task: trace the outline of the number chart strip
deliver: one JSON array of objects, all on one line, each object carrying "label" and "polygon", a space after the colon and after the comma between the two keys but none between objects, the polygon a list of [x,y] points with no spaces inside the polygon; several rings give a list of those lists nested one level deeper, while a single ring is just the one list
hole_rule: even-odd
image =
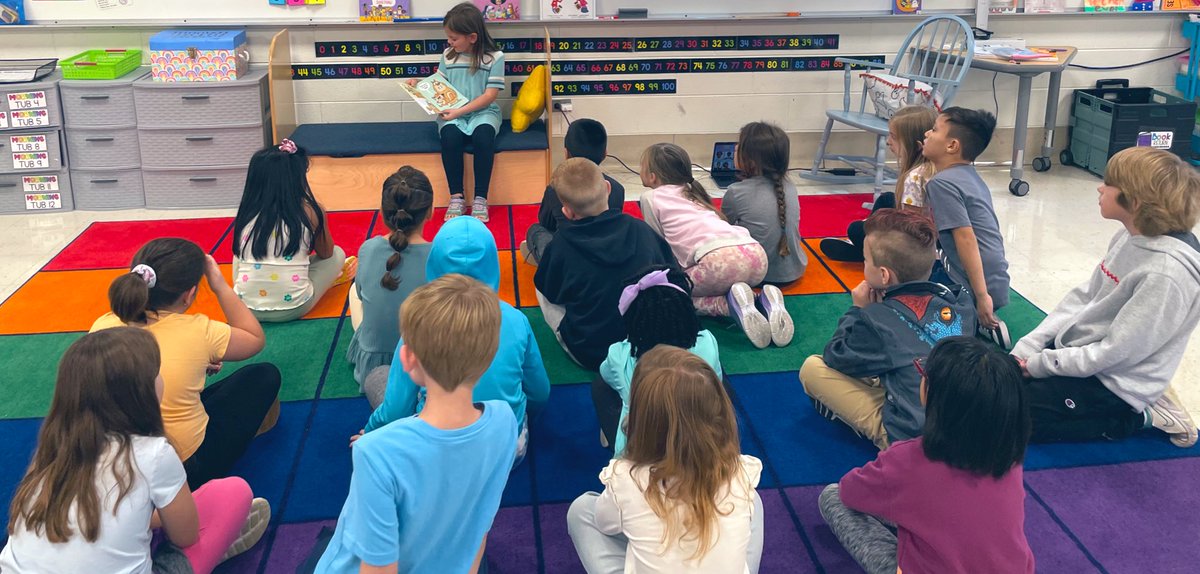
[{"label": "number chart strip", "polygon": [[[792,72],[841,70],[843,66],[837,62],[835,56],[814,56],[816,57],[712,58],[641,59],[617,60],[584,60],[551,62],[552,74],[571,75],[598,75],[688,73]],[[437,63],[336,64],[332,65],[310,64],[292,65],[292,76],[294,80],[378,78],[408,78],[428,76],[436,70]],[[528,76],[540,61],[508,62],[506,66],[506,76]],[[852,57],[876,63],[884,63],[884,55],[853,56]]]},{"label": "number chart strip", "polygon": [[[573,95],[623,95],[672,94],[676,94],[677,82],[673,79],[664,78],[660,79],[617,80],[605,81],[553,81],[552,91],[554,96]],[[514,96],[518,93],[524,82],[513,82],[511,89]]]},{"label": "number chart strip", "polygon": [[[551,51],[559,53],[615,53],[681,51],[832,50],[840,47],[840,36],[836,34],[815,35],[714,36],[624,38],[620,37],[551,39]],[[440,55],[447,47],[445,40],[431,39],[429,40],[348,41],[315,42],[315,50],[317,58],[340,57],[388,57],[402,55]],[[545,51],[545,40],[538,38],[506,38],[496,40],[499,49],[507,53],[540,53]]]}]

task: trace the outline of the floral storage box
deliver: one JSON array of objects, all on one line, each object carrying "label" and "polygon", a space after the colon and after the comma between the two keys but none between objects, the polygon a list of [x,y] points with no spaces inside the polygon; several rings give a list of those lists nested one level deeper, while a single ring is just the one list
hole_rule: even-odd
[{"label": "floral storage box", "polygon": [[169,82],[225,81],[238,79],[248,73],[249,55],[246,44],[246,33],[242,30],[167,30],[154,35],[149,41],[152,76],[155,81]]}]

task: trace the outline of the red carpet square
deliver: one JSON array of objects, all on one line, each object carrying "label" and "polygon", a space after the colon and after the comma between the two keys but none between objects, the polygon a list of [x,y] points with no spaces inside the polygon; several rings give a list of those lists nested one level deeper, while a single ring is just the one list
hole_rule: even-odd
[{"label": "red carpet square", "polygon": [[140,221],[100,222],[93,223],[42,269],[48,271],[127,268],[137,250],[150,240],[163,237],[182,237],[194,242],[207,252],[215,246],[232,222],[232,218],[204,218]]},{"label": "red carpet square", "polygon": [[512,206],[512,214],[511,218],[514,237],[514,250],[523,241],[526,239],[526,234],[530,226],[538,222],[538,216],[540,205],[520,205]]},{"label": "red carpet square", "polygon": [[[511,219],[509,206],[489,206],[489,222],[485,224],[494,237],[499,250],[513,249],[513,244],[511,232]],[[423,235],[427,241],[431,241],[444,224],[446,208],[436,208],[424,228]],[[372,235],[386,235],[390,231],[379,217]]]},{"label": "red carpet square", "polygon": [[[376,212],[368,211],[336,211],[327,213],[327,220],[335,245],[342,247],[347,256],[356,255],[361,244],[366,240],[368,231]],[[214,258],[221,264],[232,263],[232,227],[230,233],[224,238],[214,254]]]},{"label": "red carpet square", "polygon": [[841,194],[839,195],[801,195],[799,199],[801,207],[800,228],[801,236],[806,238],[843,237],[850,222],[865,219],[869,214],[869,210],[862,207],[863,202],[873,202],[873,194]]}]

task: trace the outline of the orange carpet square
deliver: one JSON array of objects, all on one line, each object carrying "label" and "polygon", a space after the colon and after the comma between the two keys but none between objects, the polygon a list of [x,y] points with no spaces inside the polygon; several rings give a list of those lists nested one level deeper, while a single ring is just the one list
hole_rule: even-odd
[{"label": "orange carpet square", "polygon": [[810,255],[809,262],[804,276],[792,283],[779,288],[786,295],[798,295],[840,293],[846,292],[842,286],[826,267],[822,265],[816,257]]},{"label": "orange carpet square", "polygon": [[811,271],[814,265],[821,264],[813,258],[819,257],[848,289],[852,289],[865,279],[863,272],[863,263],[859,262],[852,263],[833,261],[820,255],[820,249],[819,247],[820,239],[805,239],[804,242],[809,247],[810,253],[810,260],[809,271]]},{"label": "orange carpet square", "polygon": [[498,252],[500,275],[500,279],[498,291],[500,299],[515,307],[519,307],[517,296],[517,284],[514,275],[513,251],[509,250],[503,250]]},{"label": "orange carpet square", "polygon": [[95,320],[110,310],[107,298],[108,288],[114,278],[125,271],[121,269],[104,269],[97,270],[38,272],[0,306],[0,334],[26,334],[87,331]]}]

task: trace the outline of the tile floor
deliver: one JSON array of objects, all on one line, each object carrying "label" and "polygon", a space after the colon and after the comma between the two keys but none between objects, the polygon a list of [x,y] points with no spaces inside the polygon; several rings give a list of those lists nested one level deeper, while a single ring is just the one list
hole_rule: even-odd
[{"label": "tile floor", "polygon": [[[1100,218],[1096,190],[1100,180],[1080,169],[1056,166],[1049,173],[1026,172],[1033,191],[1027,197],[1019,198],[1007,193],[1008,171],[1002,168],[981,168],[981,174],[993,191],[993,198],[1004,235],[1013,288],[1046,311],[1052,309],[1066,292],[1088,277],[1120,225]],[[93,221],[169,219],[234,215],[235,209],[177,211],[129,210],[105,212],[78,211],[61,213],[0,216],[0,245],[4,245],[4,254],[0,258],[0,300],[6,299]],[[1177,392],[1196,418],[1200,418],[1200,344],[1192,342],[1174,381]],[[869,186],[828,186],[797,180],[801,194],[823,194],[870,191]],[[617,166],[605,164],[606,170],[627,187],[627,199],[635,199],[642,189],[639,178]]]}]

